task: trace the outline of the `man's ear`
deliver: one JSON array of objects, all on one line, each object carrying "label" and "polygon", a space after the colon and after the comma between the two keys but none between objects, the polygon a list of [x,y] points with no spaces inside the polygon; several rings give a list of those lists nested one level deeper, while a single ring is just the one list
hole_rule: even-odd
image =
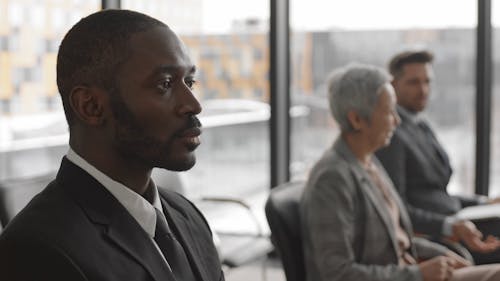
[{"label": "man's ear", "polygon": [[401,82],[401,80],[399,79],[393,78],[390,82],[390,83],[394,89],[398,89]]},{"label": "man's ear", "polygon": [[89,125],[94,126],[98,126],[103,124],[105,120],[105,110],[107,102],[106,93],[103,91],[94,87],[79,86],[74,88],[71,92],[69,96],[69,102],[72,109],[76,117],[82,122]]},{"label": "man's ear", "polygon": [[398,84],[401,81],[399,80],[398,80],[394,78],[393,78],[390,83],[392,86],[394,88],[396,97],[400,96],[398,94],[397,88],[398,89],[399,89]]},{"label": "man's ear", "polygon": [[364,121],[364,120],[358,113],[353,110],[350,110],[347,114],[347,118],[352,128],[356,131],[360,130]]}]

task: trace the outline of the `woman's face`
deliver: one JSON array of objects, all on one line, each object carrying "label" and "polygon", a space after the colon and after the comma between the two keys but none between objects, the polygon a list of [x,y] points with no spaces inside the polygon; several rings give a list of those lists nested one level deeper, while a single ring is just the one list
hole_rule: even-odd
[{"label": "woman's face", "polygon": [[364,125],[361,131],[366,137],[371,148],[375,151],[389,144],[394,131],[400,122],[399,116],[396,110],[396,99],[394,89],[390,83],[385,83],[380,90],[381,92],[379,96],[378,101],[371,115],[370,119]]}]

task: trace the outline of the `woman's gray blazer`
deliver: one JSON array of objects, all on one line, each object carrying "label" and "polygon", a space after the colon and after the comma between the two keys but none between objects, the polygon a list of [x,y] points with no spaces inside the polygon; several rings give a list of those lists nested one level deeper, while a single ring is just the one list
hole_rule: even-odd
[{"label": "woman's gray blazer", "polygon": [[[311,172],[302,199],[300,207],[306,269],[308,281],[317,281],[402,280],[423,280],[417,265],[398,266],[397,246],[394,227],[382,195],[343,140],[339,138],[331,148],[327,150]],[[411,238],[411,254],[418,259],[427,259],[444,253],[446,248],[423,239],[413,237],[412,227],[406,210],[392,184],[390,190],[400,210],[400,223]],[[374,158],[375,164],[383,171],[381,164]],[[384,171],[383,175],[390,182]]]}]

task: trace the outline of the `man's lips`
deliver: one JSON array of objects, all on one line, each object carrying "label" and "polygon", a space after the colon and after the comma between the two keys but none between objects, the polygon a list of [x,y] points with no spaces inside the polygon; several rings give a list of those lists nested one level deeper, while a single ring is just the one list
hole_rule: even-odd
[{"label": "man's lips", "polygon": [[193,127],[182,131],[179,133],[179,137],[184,138],[193,138],[198,137],[201,133],[201,129],[198,127]]},{"label": "man's lips", "polygon": [[426,95],[425,97],[421,97],[417,99],[419,102],[424,103],[422,102],[427,102],[428,98]]},{"label": "man's lips", "polygon": [[180,140],[190,149],[188,150],[194,150],[199,144],[200,146],[200,141],[199,137],[201,133],[201,129],[198,127],[194,127],[184,130],[178,135]]}]

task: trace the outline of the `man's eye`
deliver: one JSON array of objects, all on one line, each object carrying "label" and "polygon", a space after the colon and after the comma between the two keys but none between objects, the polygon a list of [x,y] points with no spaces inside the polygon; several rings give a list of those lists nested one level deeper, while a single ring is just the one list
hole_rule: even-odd
[{"label": "man's eye", "polygon": [[189,80],[186,80],[185,82],[187,86],[191,89],[193,89],[193,88],[196,83],[197,82],[193,79]]},{"label": "man's eye", "polygon": [[171,88],[171,81],[172,80],[169,79],[165,80],[161,81],[161,82],[158,87],[162,90],[165,90]]}]

